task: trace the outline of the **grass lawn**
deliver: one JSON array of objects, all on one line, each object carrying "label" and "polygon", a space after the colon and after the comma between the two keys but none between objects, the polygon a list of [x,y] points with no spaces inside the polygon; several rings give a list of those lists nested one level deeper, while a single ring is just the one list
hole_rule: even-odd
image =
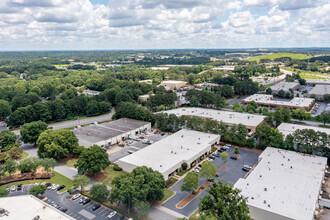
[{"label": "grass lawn", "polygon": [[60,162],[67,166],[74,168],[74,166],[76,163],[78,159],[76,158],[67,158],[59,160]]},{"label": "grass lawn", "polygon": [[102,179],[102,183],[103,183],[112,187],[111,181],[112,181],[115,177],[124,175],[127,173],[123,171],[117,171],[113,170],[113,166],[115,165],[112,164],[103,171],[105,175],[103,181]]},{"label": "grass lawn", "polygon": [[51,172],[55,174],[54,175],[51,179],[42,179],[30,180],[20,181],[9,183],[1,186],[4,187],[8,186],[9,187],[13,185],[21,184],[26,185],[33,184],[37,182],[43,182],[55,184],[60,185],[65,185],[66,187],[62,190],[60,192],[66,191],[68,189],[73,187],[73,181],[57,172],[52,170]]},{"label": "grass lawn", "polygon": [[302,74],[300,74],[301,78],[306,79],[326,79],[328,78],[324,77],[317,75]]},{"label": "grass lawn", "polygon": [[168,199],[172,196],[174,195],[174,191],[168,189],[164,189],[164,196],[162,200],[160,202],[162,203]]},{"label": "grass lawn", "polygon": [[22,159],[28,158],[27,157],[30,155],[24,151],[23,151],[21,155],[20,161]]},{"label": "grass lawn", "polygon": [[273,60],[277,58],[286,57],[291,57],[293,59],[307,59],[312,57],[305,54],[291,53],[284,52],[280,52],[280,53],[269,54],[260,56],[256,56],[249,59],[249,61],[255,61],[259,62],[260,59],[269,59]]}]

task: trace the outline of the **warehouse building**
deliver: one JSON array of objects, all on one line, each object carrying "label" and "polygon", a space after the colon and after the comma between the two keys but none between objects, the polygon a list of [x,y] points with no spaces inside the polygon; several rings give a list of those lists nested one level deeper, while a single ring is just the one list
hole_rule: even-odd
[{"label": "warehouse building", "polygon": [[285,92],[289,92],[291,88],[294,91],[298,89],[299,87],[300,89],[300,84],[297,82],[281,82],[277,84],[274,84],[276,85],[270,87],[270,90],[271,88],[273,94],[277,94],[280,90],[283,90]]},{"label": "warehouse building", "polygon": [[31,195],[21,195],[19,196],[13,196],[5,197],[0,199],[0,215],[1,219],[6,220],[19,220],[23,219],[32,220],[36,219],[43,220],[75,220],[73,218],[50,205],[35,197]]},{"label": "warehouse building", "polygon": [[257,127],[263,123],[265,116],[245,113],[232,112],[228,111],[224,111],[212,109],[198,108],[177,108],[179,109],[174,109],[166,111],[160,113],[174,114],[179,117],[182,116],[194,116],[203,118],[207,118],[215,120],[219,122],[224,122],[228,127],[235,125],[241,124],[245,126],[246,126],[249,132],[255,132]]},{"label": "warehouse building", "polygon": [[131,172],[135,168],[139,166],[146,166],[160,172],[166,180],[180,170],[183,163],[187,163],[189,168],[210,152],[213,145],[217,144],[220,140],[220,135],[211,134],[190,130],[183,129],[157,142],[129,155],[118,160],[118,165],[125,171]]},{"label": "warehouse building", "polygon": [[330,81],[327,77],[326,79],[305,79],[308,86],[309,85],[316,85],[320,84],[325,85],[330,85]]},{"label": "warehouse building", "polygon": [[316,132],[323,132],[329,135],[330,135],[330,129],[326,128],[319,127],[315,127],[303,125],[297,124],[285,123],[281,123],[279,127],[278,125],[278,131],[282,133],[284,136],[288,136],[286,135],[294,133],[294,131],[299,130],[308,129],[312,129]]},{"label": "warehouse building", "polygon": [[254,94],[242,100],[243,105],[244,104],[248,104],[250,102],[254,101],[258,106],[265,107],[270,107],[274,108],[279,107],[287,107],[293,110],[300,108],[307,110],[309,110],[314,106],[315,102],[315,100],[311,98],[300,98],[296,97],[289,101],[275,101],[273,95],[258,94]]},{"label": "warehouse building", "polygon": [[187,82],[181,81],[167,80],[169,81],[162,81],[160,85],[160,86],[164,86],[166,90],[173,90],[183,87],[187,84]]},{"label": "warehouse building", "polygon": [[315,97],[317,100],[321,100],[323,99],[325,94],[330,94],[330,85],[322,84],[318,84],[317,86],[316,84],[308,94],[307,97],[312,97],[310,96],[315,95]]},{"label": "warehouse building", "polygon": [[151,128],[151,123],[149,122],[135,120],[126,118],[121,119],[101,124],[95,124],[77,129],[73,130],[75,134],[79,140],[79,145],[86,147],[96,144],[102,147],[107,147],[116,144],[125,139],[130,135],[137,135]]},{"label": "warehouse building", "polygon": [[317,213],[318,209],[318,201],[324,178],[327,164],[327,158],[310,155],[279,149],[267,147],[259,157],[258,163],[251,171],[245,179],[240,179],[235,183],[234,187],[241,190],[241,195],[248,198],[247,202],[250,212],[251,219],[260,220],[290,220],[294,219],[305,220],[312,220]]}]

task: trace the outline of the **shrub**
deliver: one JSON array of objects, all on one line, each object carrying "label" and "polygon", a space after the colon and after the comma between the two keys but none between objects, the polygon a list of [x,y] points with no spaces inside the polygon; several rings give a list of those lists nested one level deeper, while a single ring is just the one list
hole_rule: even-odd
[{"label": "shrub", "polygon": [[123,168],[119,167],[116,163],[113,168],[113,170],[118,171],[122,171],[122,169]]},{"label": "shrub", "polygon": [[199,188],[203,190],[203,189],[206,187],[202,186]]},{"label": "shrub", "polygon": [[3,187],[0,187],[0,197],[6,197],[9,193],[10,192]]},{"label": "shrub", "polygon": [[183,162],[181,166],[182,170],[187,170],[188,166],[187,163],[184,162],[184,164]]},{"label": "shrub", "polygon": [[66,191],[70,194],[72,194],[72,190],[73,191],[71,188]]},{"label": "shrub", "polygon": [[37,197],[42,195],[46,189],[46,186],[42,185],[37,185],[39,186],[34,186],[30,189],[29,193]]}]

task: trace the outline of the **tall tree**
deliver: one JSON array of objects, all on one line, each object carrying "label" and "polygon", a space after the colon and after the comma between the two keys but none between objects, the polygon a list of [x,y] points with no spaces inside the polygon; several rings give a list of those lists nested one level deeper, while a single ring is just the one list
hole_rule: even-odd
[{"label": "tall tree", "polygon": [[2,151],[6,151],[16,146],[16,143],[17,137],[15,133],[8,130],[4,130],[0,132],[0,149],[1,147]]},{"label": "tall tree", "polygon": [[88,172],[89,173],[97,174],[103,169],[104,169],[110,165],[110,162],[108,158],[108,154],[99,146],[98,145],[94,145],[90,147],[83,150],[83,151],[79,157],[76,164],[75,163],[75,167],[77,167],[79,175],[80,174],[84,174]]},{"label": "tall tree", "polygon": [[11,114],[11,109],[8,101],[0,99],[0,120],[3,120]]},{"label": "tall tree", "polygon": [[228,153],[224,151],[224,153],[223,151],[220,155],[220,157],[223,161],[225,165],[228,160]]},{"label": "tall tree", "polygon": [[90,179],[84,175],[80,175],[82,176],[79,176],[73,179],[73,186],[76,188],[80,188],[82,192],[84,190],[84,186],[85,187],[90,183]]},{"label": "tall tree", "polygon": [[223,219],[244,220],[249,220],[250,218],[249,213],[249,209],[246,203],[247,199],[240,195],[240,189],[234,189],[233,186],[219,180],[218,183],[213,183],[208,191],[209,194],[202,198],[199,203],[199,211],[200,215],[199,219]]},{"label": "tall tree", "polygon": [[198,186],[199,176],[197,173],[194,172],[190,172],[184,177],[183,182],[181,186],[181,191],[183,191],[194,192],[195,188],[196,190]]},{"label": "tall tree", "polygon": [[41,133],[47,129],[47,125],[45,122],[39,121],[34,121],[36,122],[27,123],[23,125],[21,131],[20,130],[21,138],[24,143],[36,143]]},{"label": "tall tree", "polygon": [[92,186],[90,190],[90,195],[95,199],[99,201],[103,201],[108,198],[109,194],[109,190],[108,190],[106,185],[104,184],[96,184],[92,185]]},{"label": "tall tree", "polygon": [[207,161],[203,163],[199,174],[201,176],[199,177],[204,177],[208,180],[213,180],[216,176],[217,168],[212,162],[208,161]]}]

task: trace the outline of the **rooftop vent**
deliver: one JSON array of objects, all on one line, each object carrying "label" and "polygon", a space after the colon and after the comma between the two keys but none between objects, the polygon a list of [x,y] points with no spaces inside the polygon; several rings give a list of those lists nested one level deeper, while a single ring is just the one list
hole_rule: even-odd
[{"label": "rooftop vent", "polygon": [[264,191],[267,191],[267,188],[264,188]]},{"label": "rooftop vent", "polygon": [[170,152],[173,153],[173,151]]},{"label": "rooftop vent", "polygon": [[266,200],[265,199],[263,203],[266,204]]},{"label": "rooftop vent", "polygon": [[268,204],[268,207],[270,207],[270,204]]},{"label": "rooftop vent", "polygon": [[291,169],[294,167],[290,166]]},{"label": "rooftop vent", "polygon": [[261,178],[262,176],[263,175],[258,176]]},{"label": "rooftop vent", "polygon": [[159,166],[162,167],[162,165]]},{"label": "rooftop vent", "polygon": [[183,138],[184,136],[185,135],[180,136]]},{"label": "rooftop vent", "polygon": [[289,157],[288,160],[289,161],[290,161]]},{"label": "rooftop vent", "polygon": [[251,197],[252,201],[254,198],[255,197]]},{"label": "rooftop vent", "polygon": [[198,145],[200,145],[200,142],[197,142]]},{"label": "rooftop vent", "polygon": [[189,148],[186,149],[189,150]]},{"label": "rooftop vent", "polygon": [[281,165],[284,166],[283,162]]}]

